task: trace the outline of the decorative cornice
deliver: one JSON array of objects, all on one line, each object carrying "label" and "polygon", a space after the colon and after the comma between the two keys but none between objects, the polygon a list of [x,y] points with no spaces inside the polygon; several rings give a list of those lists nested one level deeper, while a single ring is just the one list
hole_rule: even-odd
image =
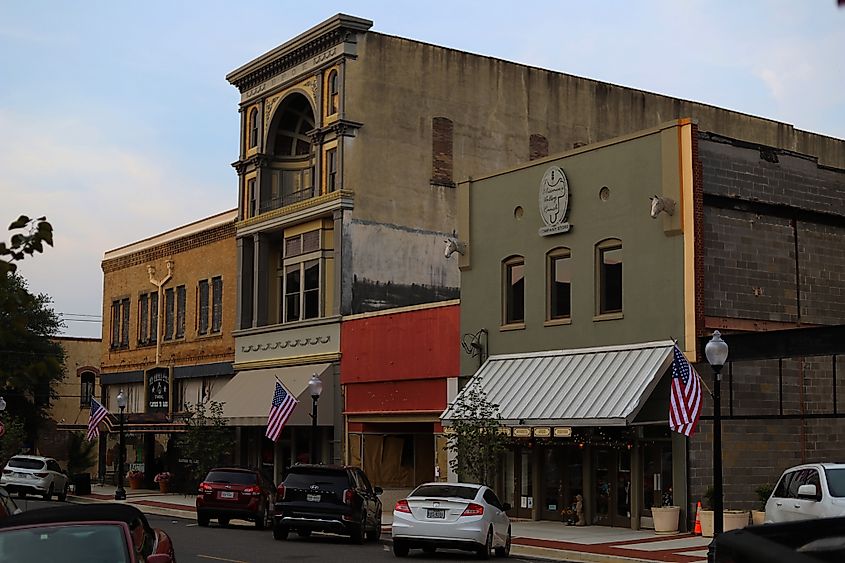
[{"label": "decorative cornice", "polygon": [[308,199],[264,213],[244,220],[237,223],[237,229],[240,230],[286,216],[335,202],[338,202],[339,207],[352,207],[352,202],[354,194],[352,191],[344,190],[340,190]]},{"label": "decorative cornice", "polygon": [[261,84],[271,78],[307,61],[334,46],[353,39],[356,34],[368,30],[372,25],[372,21],[340,14],[314,27],[297,37],[230,73],[226,79],[242,93]]},{"label": "decorative cornice", "polygon": [[284,341],[269,342],[262,344],[255,344],[241,345],[241,352],[246,353],[271,350],[284,349],[289,347],[294,348],[301,346],[312,346],[329,343],[332,340],[330,335],[320,336],[290,339]]},{"label": "decorative cornice", "polygon": [[270,159],[268,155],[261,153],[257,153],[244,159],[240,159],[230,164],[237,172],[240,177],[247,172],[251,166],[254,170],[255,169],[269,165]]}]

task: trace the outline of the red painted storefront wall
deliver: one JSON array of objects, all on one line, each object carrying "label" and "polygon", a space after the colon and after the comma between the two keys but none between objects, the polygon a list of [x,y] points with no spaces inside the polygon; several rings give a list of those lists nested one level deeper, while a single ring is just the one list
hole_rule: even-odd
[{"label": "red painted storefront wall", "polygon": [[443,410],[446,406],[446,379],[459,376],[459,305],[450,305],[343,321],[341,328],[341,383],[345,386],[346,400],[345,413],[387,413]]}]

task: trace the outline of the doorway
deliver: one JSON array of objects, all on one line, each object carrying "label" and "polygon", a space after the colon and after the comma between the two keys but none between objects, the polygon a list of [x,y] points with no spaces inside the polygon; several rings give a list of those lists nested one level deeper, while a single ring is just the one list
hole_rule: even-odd
[{"label": "doorway", "polygon": [[515,448],[513,451],[513,501],[511,510],[508,513],[510,517],[532,519],[533,503],[533,477],[532,450],[525,448]]},{"label": "doorway", "polygon": [[576,501],[576,495],[583,494],[583,450],[573,446],[552,446],[544,449],[541,454],[542,464],[542,484],[540,492],[540,517],[545,520],[572,521],[573,514],[564,512],[573,508]]},{"label": "doorway", "polygon": [[631,527],[631,451],[626,449],[622,450],[605,447],[598,447],[593,450],[593,494],[595,501],[595,507],[592,524],[620,527]]}]

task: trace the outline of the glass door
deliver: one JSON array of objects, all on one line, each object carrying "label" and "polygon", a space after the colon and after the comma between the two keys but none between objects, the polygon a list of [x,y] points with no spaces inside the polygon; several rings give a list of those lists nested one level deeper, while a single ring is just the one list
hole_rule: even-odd
[{"label": "glass door", "polygon": [[512,515],[517,518],[524,518],[528,519],[532,518],[533,504],[533,492],[531,450],[526,448],[516,448],[514,454],[514,501],[512,511]]},{"label": "glass door", "polygon": [[593,524],[600,525],[611,525],[611,517],[610,508],[612,504],[611,500],[612,478],[612,471],[614,467],[613,452],[607,449],[599,448],[594,450],[594,489],[593,493],[595,501],[595,510],[593,518]]},{"label": "glass door", "polygon": [[623,527],[630,527],[631,471],[631,450],[618,450],[605,447],[599,447],[594,450],[594,481],[595,511],[592,524]]},{"label": "glass door", "polygon": [[563,506],[565,466],[563,462],[563,448],[547,447],[542,452],[542,484],[541,495],[540,518],[546,520],[560,520]]}]

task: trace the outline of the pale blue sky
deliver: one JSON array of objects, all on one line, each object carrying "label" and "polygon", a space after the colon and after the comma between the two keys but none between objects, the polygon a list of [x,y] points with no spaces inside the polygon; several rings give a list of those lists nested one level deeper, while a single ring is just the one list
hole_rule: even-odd
[{"label": "pale blue sky", "polygon": [[[225,81],[225,74],[340,11],[372,20],[376,31],[701,102],[786,122],[802,129],[845,139],[845,76],[841,61],[845,52],[845,9],[837,9],[836,0],[580,1],[576,2],[430,1],[216,2],[53,2],[0,0],[0,164],[1,224],[5,226],[21,214],[46,215],[55,227],[55,247],[21,265],[32,291],[52,295],[57,312],[100,316],[102,299],[101,259],[106,251],[236,206],[236,174],[229,164],[237,159],[238,92]],[[99,323],[67,322],[68,336],[100,336]]]}]

